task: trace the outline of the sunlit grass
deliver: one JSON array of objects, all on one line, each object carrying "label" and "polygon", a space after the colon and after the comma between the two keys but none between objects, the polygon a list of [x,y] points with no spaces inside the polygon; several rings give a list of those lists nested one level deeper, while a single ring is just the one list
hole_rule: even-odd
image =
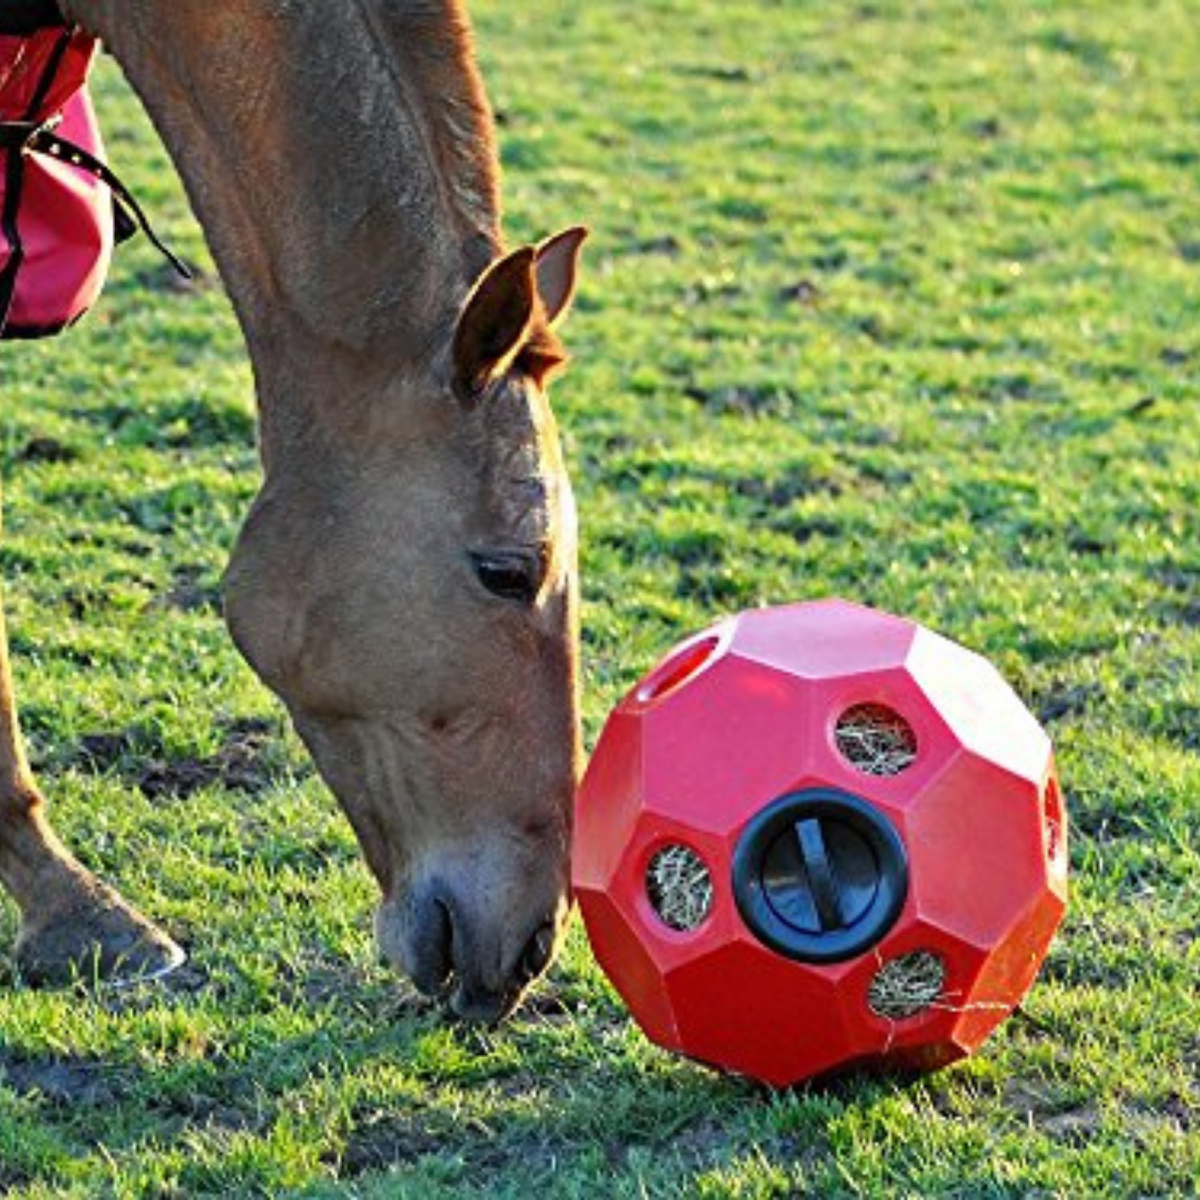
[{"label": "sunlit grass", "polygon": [[[188,945],[194,966],[175,990],[93,998],[15,990],[0,961],[0,1186],[18,1195],[502,1195],[1189,1194],[1200,1176],[1200,671],[1200,292],[1198,42],[1190,3],[854,4],[672,2],[515,5],[475,4],[485,70],[501,123],[509,228],[515,240],[583,220],[593,227],[581,297],[565,333],[577,360],[555,394],[583,517],[588,737],[616,697],[678,636],[735,607],[836,593],[916,617],[993,658],[1054,733],[1073,818],[1073,913],[1026,1008],[973,1061],[911,1085],[861,1079],[775,1097],[659,1053],[637,1033],[590,958],[580,930],[530,1008],[499,1032],[449,1028],[377,966],[368,931],[372,889],[346,826],[272,702],[234,652],[218,617],[219,573],[256,481],[250,373],[220,287],[176,290],[143,240],[123,250],[100,309],[59,343],[3,347],[5,534],[0,555],[26,729],[60,829],[80,854]],[[152,132],[109,61],[97,83],[114,161],[185,255],[206,262],[201,240]],[[211,773],[183,794],[156,781],[199,762]],[[15,913],[3,907],[0,944],[15,934]],[[222,769],[244,751],[248,776]]]}]

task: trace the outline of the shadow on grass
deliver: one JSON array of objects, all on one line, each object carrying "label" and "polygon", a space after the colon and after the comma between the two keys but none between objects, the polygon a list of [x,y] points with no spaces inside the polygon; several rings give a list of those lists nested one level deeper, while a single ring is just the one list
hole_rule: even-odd
[{"label": "shadow on grass", "polygon": [[[568,1178],[581,1185],[645,1179],[647,1195],[665,1194],[654,1181],[738,1173],[750,1158],[831,1188],[838,1179],[838,1145],[847,1121],[893,1120],[897,1101],[951,1124],[960,1119],[951,1076],[921,1077],[845,1073],[779,1093],[654,1051],[635,1033],[618,1005],[586,997],[567,979],[540,988],[515,1022],[496,1031],[447,1023],[431,1002],[332,958],[283,972],[269,1004],[227,966],[185,968],[171,982],[118,993],[90,993],[86,1002],[116,1018],[159,1015],[184,1027],[213,1006],[236,1028],[272,1007],[311,1019],[314,1027],[293,1035],[260,1027],[233,1043],[215,1037],[203,1057],[153,1066],[134,1047],[119,1061],[0,1045],[0,1132],[11,1113],[26,1127],[52,1130],[57,1150],[11,1160],[4,1186],[65,1183],[64,1160],[91,1157],[128,1165],[187,1148],[177,1182],[189,1195],[280,1186],[274,1142],[281,1131],[306,1143],[312,1152],[312,1184],[445,1181],[464,1196],[519,1179],[523,1190]],[[1035,1124],[1048,1138],[1073,1144],[1086,1134],[1094,1115],[1088,1108],[1022,1080],[1020,1088],[980,1078],[973,1085],[1002,1125]],[[1054,1040],[1054,1031],[1018,1015],[1013,1022],[1017,1038]],[[19,1108],[5,1107],[4,1092],[15,1094]]]}]

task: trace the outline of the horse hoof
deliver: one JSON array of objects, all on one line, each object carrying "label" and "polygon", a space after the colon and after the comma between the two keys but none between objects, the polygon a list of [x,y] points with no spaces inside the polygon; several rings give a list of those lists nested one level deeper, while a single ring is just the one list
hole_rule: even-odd
[{"label": "horse hoof", "polygon": [[99,982],[117,986],[159,979],[178,968],[186,959],[185,952],[168,936],[105,888],[95,903],[58,913],[43,923],[22,930],[16,946],[16,963],[22,979],[34,986],[48,987]]}]

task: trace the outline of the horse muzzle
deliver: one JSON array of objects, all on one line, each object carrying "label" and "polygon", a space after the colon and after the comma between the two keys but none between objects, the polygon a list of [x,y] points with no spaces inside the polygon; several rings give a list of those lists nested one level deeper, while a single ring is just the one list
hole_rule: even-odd
[{"label": "horse muzzle", "polygon": [[519,921],[511,934],[506,913],[483,910],[438,880],[414,887],[403,899],[385,899],[376,915],[376,935],[383,957],[408,976],[420,992],[443,999],[455,1015],[468,1021],[490,1024],[503,1020],[514,1010],[528,986],[545,971],[555,956],[566,911],[565,899],[530,920]]}]

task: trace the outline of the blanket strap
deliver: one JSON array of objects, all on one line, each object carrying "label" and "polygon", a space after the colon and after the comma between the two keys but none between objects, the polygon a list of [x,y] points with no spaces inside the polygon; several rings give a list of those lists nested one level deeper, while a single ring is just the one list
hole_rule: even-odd
[{"label": "blanket strap", "polygon": [[[87,172],[107,185],[114,198],[118,213],[125,218],[124,222],[118,221],[118,241],[130,235],[134,227],[139,228],[184,279],[193,279],[193,272],[155,233],[146,214],[130,191],[107,165],[83,148],[53,132],[54,121],[45,123],[32,130],[23,145],[25,152],[41,153],[68,163]],[[0,122],[0,147],[4,144],[4,125]]]}]

